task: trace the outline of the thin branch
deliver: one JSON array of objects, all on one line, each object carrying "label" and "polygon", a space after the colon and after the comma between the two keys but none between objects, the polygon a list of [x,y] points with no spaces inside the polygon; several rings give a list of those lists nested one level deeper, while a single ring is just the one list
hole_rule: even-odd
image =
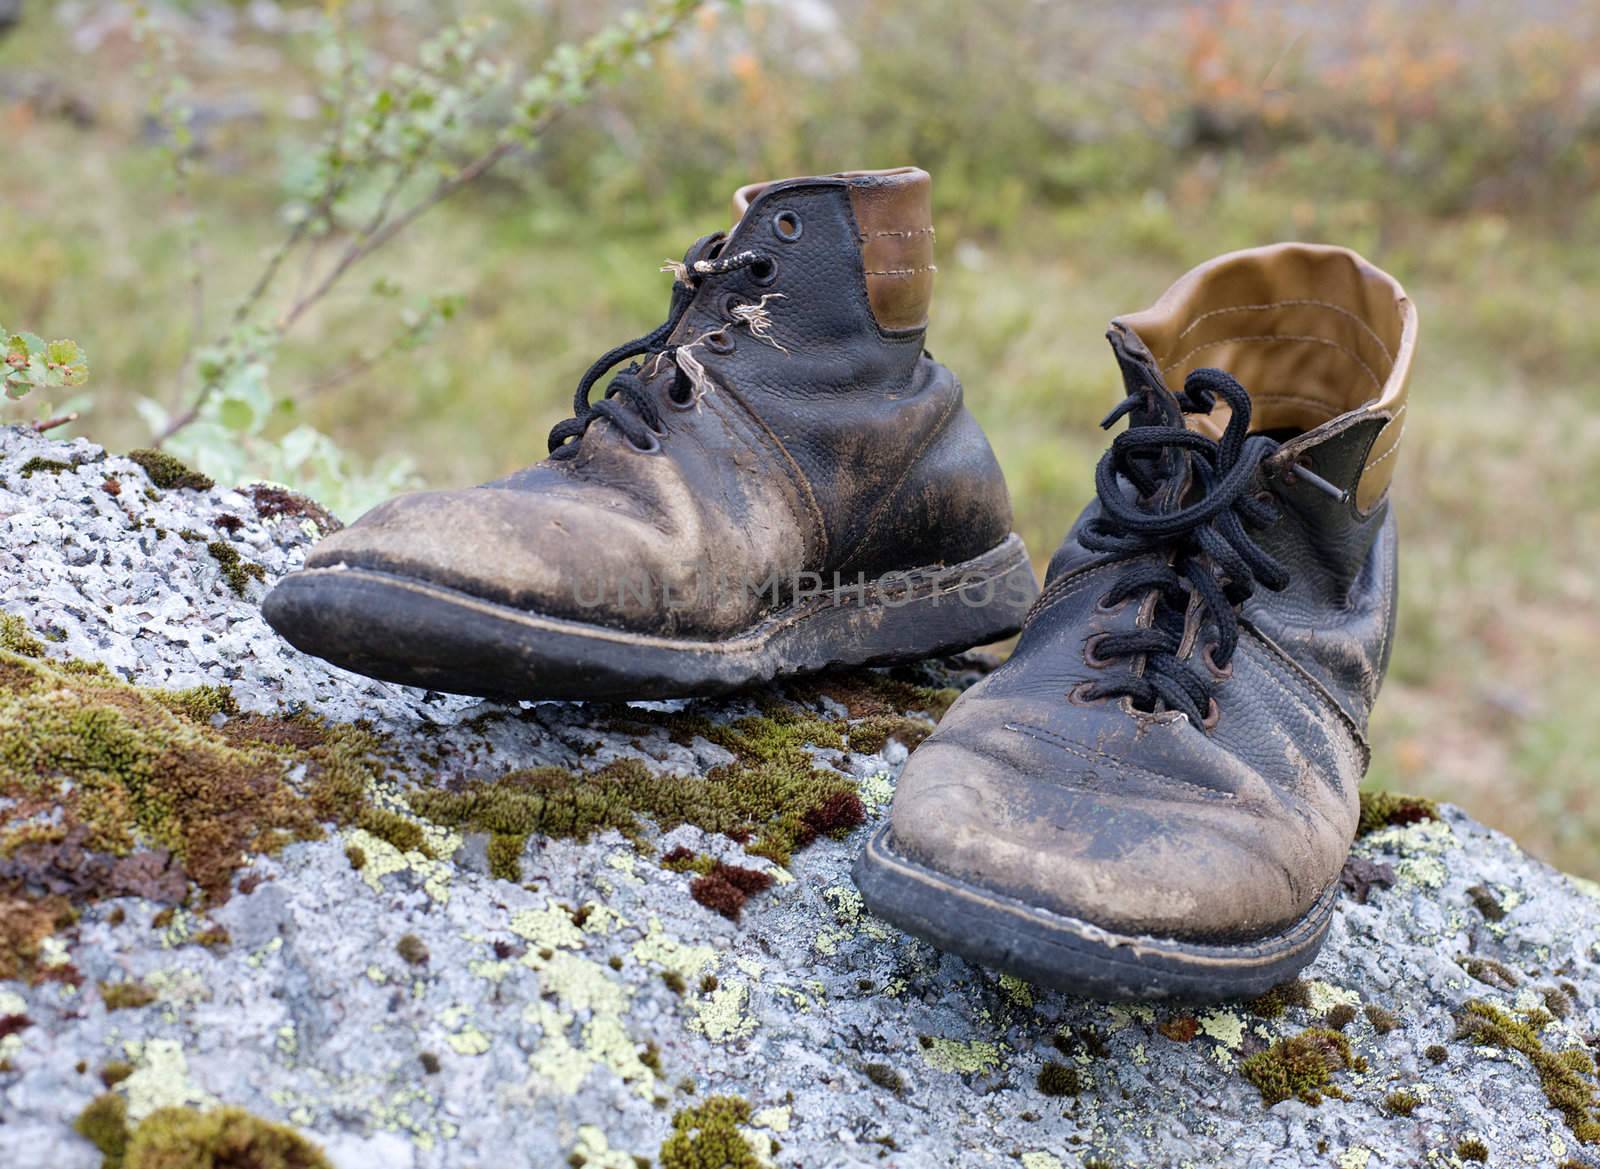
[{"label": "thin branch", "polygon": [[69,424],[78,420],[80,413],[76,411],[72,411],[50,419],[35,421],[31,427],[38,433],[44,433],[61,426]]}]

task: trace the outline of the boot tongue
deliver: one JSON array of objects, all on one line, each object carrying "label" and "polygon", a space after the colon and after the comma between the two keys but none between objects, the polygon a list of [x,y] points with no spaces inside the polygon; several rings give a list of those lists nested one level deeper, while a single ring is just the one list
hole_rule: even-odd
[{"label": "boot tongue", "polygon": [[1169,425],[1182,428],[1185,424],[1185,416],[1174,393],[1168,386],[1154,358],[1138,334],[1116,321],[1106,335],[1121,370],[1126,394],[1131,397],[1140,394],[1146,404],[1138,407],[1128,415],[1131,426]]}]

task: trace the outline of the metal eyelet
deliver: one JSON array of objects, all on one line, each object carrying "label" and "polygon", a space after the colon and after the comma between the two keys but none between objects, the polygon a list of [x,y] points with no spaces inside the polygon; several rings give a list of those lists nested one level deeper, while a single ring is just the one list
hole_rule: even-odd
[{"label": "metal eyelet", "polygon": [[653,430],[647,430],[648,445],[640,445],[629,436],[626,440],[629,446],[638,453],[647,454],[658,453],[661,449],[660,439]]},{"label": "metal eyelet", "polygon": [[1128,605],[1130,598],[1125,597],[1113,603],[1108,603],[1110,593],[1102,596],[1096,601],[1095,612],[1106,615],[1113,615],[1122,612]]},{"label": "metal eyelet", "polygon": [[1214,651],[1219,648],[1217,642],[1208,642],[1202,652],[1202,659],[1205,665],[1214,678],[1220,681],[1231,679],[1233,675],[1233,665],[1231,659],[1226,666],[1220,666],[1215,662]]},{"label": "metal eyelet", "polygon": [[735,347],[734,342],[725,329],[720,328],[704,335],[703,340],[705,346],[710,352],[720,355],[726,355],[732,353]]},{"label": "metal eyelet", "polygon": [[1201,724],[1201,729],[1208,732],[1214,729],[1219,723],[1221,714],[1220,707],[1215,698],[1211,698],[1208,703],[1207,713]]},{"label": "metal eyelet", "polygon": [[1099,704],[1103,699],[1087,697],[1087,692],[1095,684],[1087,681],[1083,681],[1073,686],[1067,693],[1067,700],[1073,705],[1085,707]]},{"label": "metal eyelet", "polygon": [[668,404],[674,409],[681,411],[689,410],[695,405],[696,399],[692,385],[683,386],[685,397],[679,398],[680,385],[683,385],[682,379],[675,379],[666,394]]},{"label": "metal eyelet", "polygon": [[763,287],[770,285],[776,280],[778,272],[778,263],[769,257],[763,256],[753,261],[748,268],[752,282]]},{"label": "metal eyelet", "polygon": [[799,215],[791,210],[781,210],[772,217],[771,224],[774,235],[782,241],[792,243],[799,239],[803,231],[803,223]]},{"label": "metal eyelet", "polygon": [[743,298],[731,292],[722,298],[722,315],[730,320],[734,319],[734,310],[748,303]]},{"label": "metal eyelet", "polygon": [[1084,660],[1091,668],[1102,669],[1115,665],[1115,659],[1102,657],[1097,651],[1097,647],[1108,634],[1101,633],[1090,636],[1084,643]]}]

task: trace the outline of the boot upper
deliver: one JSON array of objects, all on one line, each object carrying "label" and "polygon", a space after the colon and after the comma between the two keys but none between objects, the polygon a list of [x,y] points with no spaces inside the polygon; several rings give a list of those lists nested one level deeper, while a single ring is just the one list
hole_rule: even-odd
[{"label": "boot upper", "polygon": [[[1221,258],[1185,277],[1151,310],[1115,321],[1109,337],[1124,373],[1130,427],[1101,466],[1098,492],[1052,559],[1043,591],[1008,662],[960,698],[902,772],[890,821],[896,849],[918,861],[1000,893],[1116,931],[1212,942],[1258,937],[1297,919],[1338,877],[1358,820],[1357,786],[1367,765],[1366,727],[1394,634],[1396,531],[1386,494],[1403,415],[1416,315],[1397,283],[1347,250],[1281,245]],[[1230,506],[1169,538],[1144,539],[1128,528],[1172,526],[1226,496]],[[1249,412],[1249,435],[1229,426],[1234,410],[1207,387],[1221,386]]]},{"label": "boot upper", "polygon": [[[739,192],[734,229],[701,239],[676,268],[670,328],[600,359],[579,390],[576,414],[552,433],[552,457],[506,478],[468,490],[421,493],[389,501],[317,547],[307,567],[346,565],[394,572],[545,614],[647,632],[713,638],[743,628],[810,579],[873,577],[896,570],[972,558],[1000,543],[1010,533],[1010,505],[1000,470],[952,372],[926,355],[923,346],[934,271],[928,175],[913,168],[758,183]],[[588,391],[608,369],[633,358],[598,403]]]}]

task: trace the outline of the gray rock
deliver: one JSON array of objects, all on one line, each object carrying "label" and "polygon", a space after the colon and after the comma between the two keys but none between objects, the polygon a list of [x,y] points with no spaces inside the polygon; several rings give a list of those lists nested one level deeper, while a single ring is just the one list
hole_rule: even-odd
[{"label": "gray rock", "polygon": [[[736,925],[691,899],[687,881],[611,832],[585,843],[534,839],[523,861],[528,887],[488,877],[480,841],[446,862],[404,853],[351,829],[252,862],[252,885],[210,915],[233,939],[219,948],[177,944],[196,922],[184,911],[167,930],[151,929],[153,906],[134,899],[94,905],[61,938],[85,985],[0,983],[0,1013],[32,1020],[0,1045],[0,1166],[22,1169],[94,1166],[99,1160],[71,1123],[101,1088],[94,1071],[114,1058],[137,1070],[118,1087],[136,1118],[163,1104],[230,1104],[298,1126],[342,1169],[557,1166],[633,1169],[635,1155],[657,1160],[675,1112],[721,1094],[750,1102],[746,1136],[761,1163],[797,1169],[1137,1166],[1452,1166],[1462,1138],[1481,1138],[1494,1165],[1594,1164],[1522,1055],[1457,1039],[1455,1015],[1474,998],[1525,1018],[1551,986],[1568,985],[1572,1009],[1537,1028],[1549,1050],[1582,1049],[1600,1028],[1600,888],[1556,872],[1452,808],[1439,820],[1383,830],[1358,841],[1357,855],[1394,866],[1396,884],[1343,904],[1300,1004],[1269,1018],[1237,1006],[1190,1011],[1097,1005],[1002,978],[943,955],[865,915],[848,873],[864,831],[802,850],[775,888],[753,899]],[[259,619],[260,583],[235,597],[206,548],[224,514],[239,518],[236,545],[273,578],[298,564],[313,535],[295,520],[263,521],[237,490],[145,492],[141,470],[82,441],[61,445],[12,429],[0,433],[0,557],[6,562],[3,607],[47,638],[49,654],[101,661],[137,684],[177,687],[226,682],[249,710],[309,709],[336,720],[367,719],[407,750],[443,752],[480,773],[544,764],[591,768],[624,757],[683,772],[726,761],[721,747],[611,732],[593,710],[559,703],[511,707],[390,686],[340,672],[288,649]],[[1345,1098],[1267,1105],[1239,1068],[1249,1056],[1309,1027],[1339,1002],[1390,1008],[1402,1024],[1382,1034],[1360,1013],[1344,1032],[1367,1068],[1332,1075]],[[880,755],[821,751],[841,773],[860,779],[875,821],[906,753],[893,742]],[[762,868],[734,842],[685,825],[652,840],[657,856],[677,845]],[[152,1006],[107,1013],[94,984],[139,978],[159,994]],[[1474,980],[1457,959],[1495,958],[1518,976],[1510,991]],[[1045,1096],[1037,1078],[1049,1061],[1078,1072],[1077,1096]],[[75,471],[19,475],[33,456],[79,463]],[[1467,890],[1487,887],[1507,912],[1486,921]],[[395,947],[409,933],[427,945],[428,962],[411,966]],[[749,698],[695,707],[717,719],[752,711]],[[1384,1103],[1398,1089],[1420,1098],[1408,1116]],[[344,854],[353,839],[369,852],[359,873]],[[564,906],[592,906],[580,928]],[[662,980],[668,970],[686,981],[680,996]]]}]

